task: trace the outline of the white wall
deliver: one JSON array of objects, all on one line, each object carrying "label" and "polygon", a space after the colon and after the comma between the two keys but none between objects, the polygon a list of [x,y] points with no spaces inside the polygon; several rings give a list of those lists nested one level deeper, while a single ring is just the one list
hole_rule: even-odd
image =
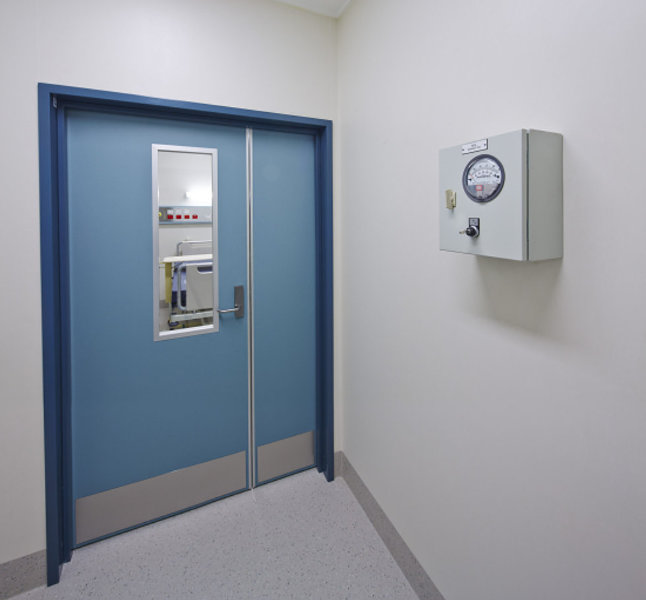
[{"label": "white wall", "polygon": [[[0,171],[3,186],[2,207],[5,218],[0,221],[0,262],[2,335],[0,348],[0,563],[45,548],[42,411],[37,126],[37,81],[333,119],[336,108],[335,20],[264,0],[115,0],[94,3],[83,0],[3,0],[0,4],[0,77],[3,89],[0,101],[3,113]],[[19,294],[18,302],[11,294],[12,290]]]},{"label": "white wall", "polygon": [[[492,1],[353,0],[338,26],[342,180],[345,452],[447,600],[608,600],[643,600],[646,596],[646,242],[643,232],[646,204],[641,174],[646,136],[646,79],[644,75],[646,5],[642,0]],[[551,130],[564,134],[565,252],[563,260],[526,264],[438,252],[438,149],[523,127]]]}]

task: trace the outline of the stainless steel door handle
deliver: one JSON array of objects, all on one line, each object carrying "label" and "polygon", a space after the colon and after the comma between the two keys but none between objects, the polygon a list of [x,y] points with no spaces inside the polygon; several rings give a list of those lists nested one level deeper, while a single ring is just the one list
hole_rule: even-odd
[{"label": "stainless steel door handle", "polygon": [[220,314],[235,313],[235,319],[243,318],[245,314],[244,289],[244,285],[234,286],[234,308],[226,309],[216,309],[216,312]]}]

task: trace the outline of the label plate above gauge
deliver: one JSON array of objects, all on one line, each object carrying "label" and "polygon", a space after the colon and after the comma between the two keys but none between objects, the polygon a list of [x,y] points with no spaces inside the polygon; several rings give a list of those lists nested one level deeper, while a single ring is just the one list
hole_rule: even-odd
[{"label": "label plate above gauge", "polygon": [[479,152],[488,149],[488,139],[484,139],[476,141],[466,144],[462,145],[462,155],[467,154],[475,152]]}]

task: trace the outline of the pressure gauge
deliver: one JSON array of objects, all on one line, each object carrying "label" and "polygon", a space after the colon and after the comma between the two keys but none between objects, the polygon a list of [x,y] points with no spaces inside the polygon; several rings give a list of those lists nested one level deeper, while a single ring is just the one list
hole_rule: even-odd
[{"label": "pressure gauge", "polygon": [[466,166],[463,173],[463,187],[468,197],[477,202],[489,202],[498,196],[503,187],[505,179],[505,174],[504,169],[500,161],[491,155],[486,154],[482,154],[473,158]]}]

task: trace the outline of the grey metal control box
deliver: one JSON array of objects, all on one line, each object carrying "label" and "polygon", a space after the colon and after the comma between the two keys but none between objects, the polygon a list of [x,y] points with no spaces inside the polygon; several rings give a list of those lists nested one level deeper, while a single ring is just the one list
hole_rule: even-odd
[{"label": "grey metal control box", "polygon": [[536,261],[563,257],[563,139],[561,134],[529,129],[522,129],[440,150],[439,159],[440,213],[440,250],[451,251],[521,261]]}]

